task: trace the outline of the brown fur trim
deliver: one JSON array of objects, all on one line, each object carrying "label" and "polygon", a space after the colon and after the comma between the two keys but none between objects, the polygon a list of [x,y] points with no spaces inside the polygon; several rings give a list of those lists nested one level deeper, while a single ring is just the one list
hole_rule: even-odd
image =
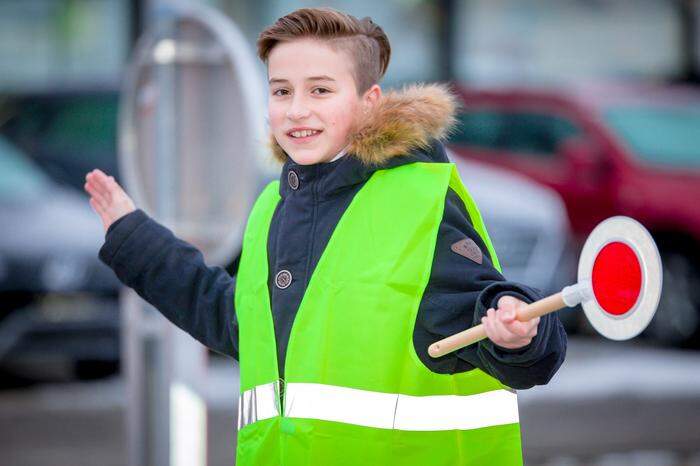
[{"label": "brown fur trim", "polygon": [[[419,83],[405,86],[400,91],[392,90],[382,95],[380,100],[366,117],[358,119],[348,151],[348,155],[355,156],[366,164],[381,164],[393,157],[404,155],[413,149],[428,147],[432,138],[442,140],[450,134],[456,122],[455,114],[459,107],[459,98],[452,92],[447,84],[435,83],[427,84]],[[287,160],[287,155],[270,132],[269,146],[275,159],[283,163]]]}]

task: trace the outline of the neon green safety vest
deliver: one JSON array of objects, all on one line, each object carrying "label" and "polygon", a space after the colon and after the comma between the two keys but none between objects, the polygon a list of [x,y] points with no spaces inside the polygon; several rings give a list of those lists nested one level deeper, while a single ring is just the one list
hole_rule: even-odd
[{"label": "neon green safety vest", "polygon": [[[338,223],[314,271],[294,321],[287,350],[285,381],[279,379],[275,336],[268,292],[267,238],[273,213],[279,200],[279,181],[272,181],[257,200],[247,223],[237,278],[235,304],[239,325],[240,386],[237,457],[237,466],[267,465],[354,466],[522,465],[517,393],[480,369],[454,374],[439,374],[427,369],[416,354],[412,338],[419,304],[428,281],[448,185],[463,199],[473,224],[487,246],[496,268],[501,269],[479,212],[452,163],[417,163],[376,171],[355,196]],[[470,325],[471,310],[465,309],[465,328]]]}]

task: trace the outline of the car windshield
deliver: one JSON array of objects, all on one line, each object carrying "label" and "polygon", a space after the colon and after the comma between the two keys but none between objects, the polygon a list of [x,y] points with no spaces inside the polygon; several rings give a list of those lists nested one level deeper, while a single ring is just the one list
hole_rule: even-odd
[{"label": "car windshield", "polygon": [[22,153],[8,141],[4,138],[0,136],[0,200],[4,200],[25,197],[32,197],[43,191],[49,184],[49,178]]},{"label": "car windshield", "polygon": [[700,108],[687,106],[647,106],[643,107],[623,107],[611,108],[604,112],[604,118],[614,131],[632,150],[638,157],[651,163],[675,166],[686,166],[700,167]]}]

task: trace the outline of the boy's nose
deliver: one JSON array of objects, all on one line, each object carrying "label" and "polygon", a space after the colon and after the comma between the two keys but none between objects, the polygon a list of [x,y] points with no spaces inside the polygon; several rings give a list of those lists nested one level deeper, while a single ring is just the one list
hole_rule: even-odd
[{"label": "boy's nose", "polygon": [[297,120],[308,116],[310,112],[307,106],[299,99],[294,99],[287,111],[287,117],[293,120]]},{"label": "boy's nose", "polygon": [[308,116],[309,114],[308,110],[306,109],[294,109],[296,110],[291,110],[287,112],[287,117],[291,120],[299,120],[304,118]]}]

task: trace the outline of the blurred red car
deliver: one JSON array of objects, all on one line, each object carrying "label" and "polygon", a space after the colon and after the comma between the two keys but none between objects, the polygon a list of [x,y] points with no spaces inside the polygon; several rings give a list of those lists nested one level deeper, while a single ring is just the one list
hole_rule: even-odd
[{"label": "blurred red car", "polygon": [[660,307],[648,332],[660,342],[679,345],[697,345],[700,341],[700,170],[700,89],[691,87],[636,85],[593,86],[558,89],[477,89],[457,87],[464,103],[458,128],[448,144],[455,154],[516,171],[556,190],[563,198],[579,248],[596,223],[614,215],[628,215],[638,220],[650,230],[661,251],[664,270],[664,289]]}]

